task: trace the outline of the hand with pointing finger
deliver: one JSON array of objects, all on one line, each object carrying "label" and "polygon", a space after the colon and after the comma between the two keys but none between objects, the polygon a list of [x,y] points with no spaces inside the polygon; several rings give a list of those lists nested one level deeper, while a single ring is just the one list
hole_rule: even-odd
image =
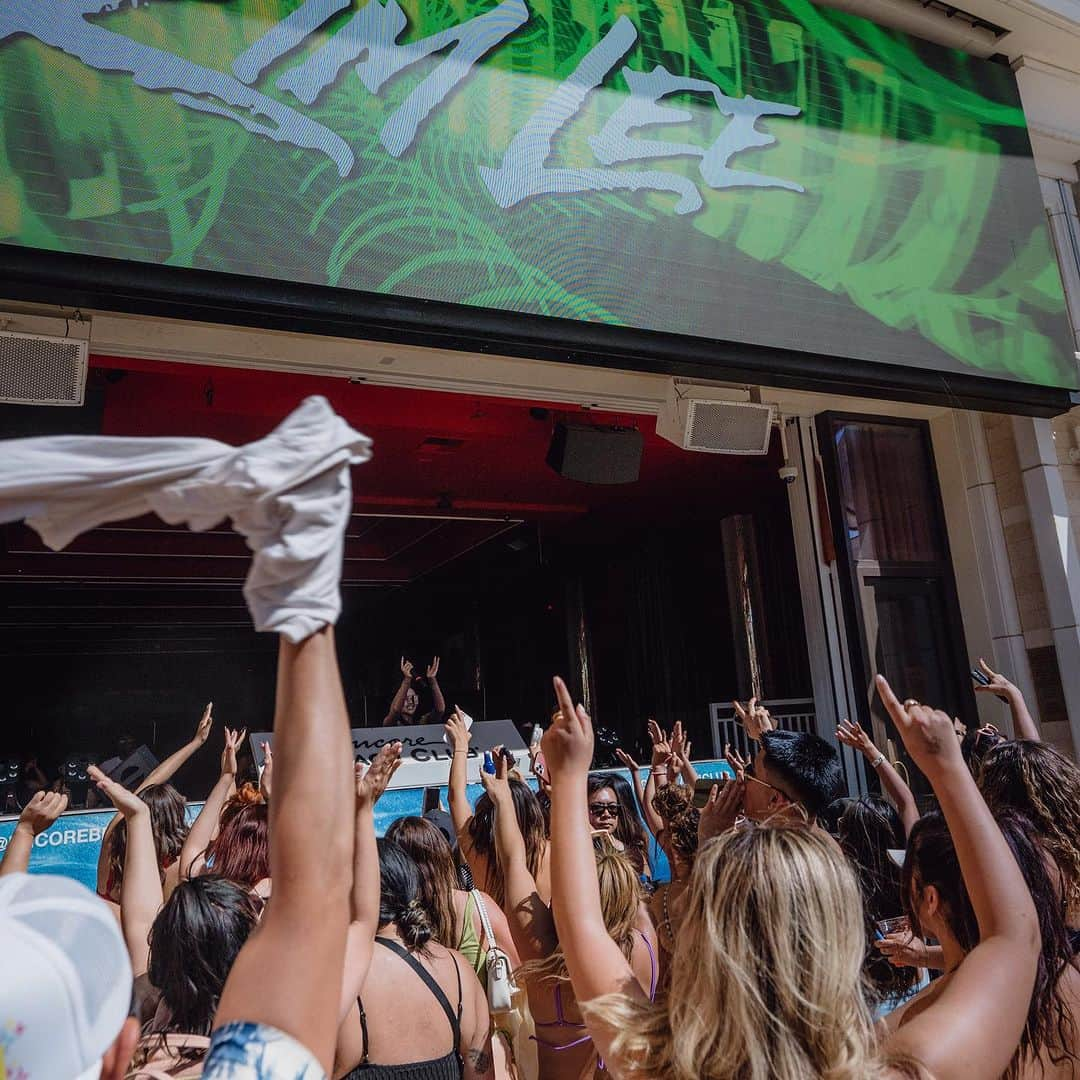
[{"label": "hand with pointing finger", "polygon": [[264,800],[268,802],[271,796],[272,788],[272,780],[273,758],[271,745],[264,740],[261,745],[263,752],[263,767],[260,776],[260,790],[263,796]]},{"label": "hand with pointing finger", "polygon": [[893,721],[911,758],[929,779],[954,766],[964,768],[960,745],[956,737],[952,719],[946,714],[910,699],[901,704],[884,676],[877,675],[875,681],[880,698]]},{"label": "hand with pointing finger", "polygon": [[1008,703],[1021,696],[1020,690],[1003,675],[992,670],[983,658],[979,658],[979,665],[984,674],[990,679],[989,684],[983,685],[976,683],[974,687],[975,694],[989,693]]},{"label": "hand with pointing finger", "polygon": [[542,739],[542,748],[552,784],[575,774],[586,774],[592,762],[594,746],[594,737],[591,719],[582,705],[574,705],[569,691],[562,679],[555,676],[554,683],[559,710]]},{"label": "hand with pointing finger", "polygon": [[209,736],[212,726],[213,721],[212,717],[213,707],[213,701],[206,704],[192,741],[200,745],[204,745]]}]

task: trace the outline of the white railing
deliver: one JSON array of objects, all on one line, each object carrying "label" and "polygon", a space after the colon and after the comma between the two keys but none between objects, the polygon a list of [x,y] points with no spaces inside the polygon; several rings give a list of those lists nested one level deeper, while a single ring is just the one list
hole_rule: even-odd
[{"label": "white railing", "polygon": [[[722,758],[725,745],[730,745],[744,756],[752,756],[754,750],[730,703],[711,703],[709,709],[714,758]],[[810,699],[778,699],[759,703],[768,709],[777,727],[781,729],[816,733],[814,700]]]}]

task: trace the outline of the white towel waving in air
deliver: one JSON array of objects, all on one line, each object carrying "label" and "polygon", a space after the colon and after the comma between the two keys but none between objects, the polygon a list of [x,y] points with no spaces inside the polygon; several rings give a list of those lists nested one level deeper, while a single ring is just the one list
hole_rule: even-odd
[{"label": "white towel waving in air", "polygon": [[0,441],[0,523],[24,519],[52,550],[60,550],[80,534],[103,524],[153,512],[170,524],[183,523],[196,532],[211,529],[228,517],[255,554],[243,592],[257,630],[279,632],[292,642],[299,642],[323,626],[335,623],[340,612],[339,586],[345,531],[352,507],[349,467],[369,460],[372,440],[350,428],[322,396],[309,397],[267,437],[239,448],[202,438],[146,438],[91,436],[55,436]]}]

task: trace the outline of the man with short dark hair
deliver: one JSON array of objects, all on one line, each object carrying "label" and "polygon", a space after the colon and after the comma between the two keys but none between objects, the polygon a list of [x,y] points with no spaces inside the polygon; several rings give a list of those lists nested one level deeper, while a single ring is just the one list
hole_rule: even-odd
[{"label": "man with short dark hair", "polygon": [[741,816],[756,822],[788,818],[820,828],[819,817],[827,806],[843,793],[843,778],[838,752],[830,743],[815,734],[775,729],[767,711],[752,701],[748,709],[736,707],[751,739],[759,744],[752,763],[746,764],[735,755],[728,758],[737,772],[734,779],[714,787],[700,817],[698,838],[702,843],[733,827]]},{"label": "man with short dark hair", "polygon": [[842,794],[843,780],[838,752],[830,743],[815,734],[777,729],[761,731],[758,751],[747,773],[743,809],[747,817],[761,821],[795,806],[801,807],[810,822],[814,822],[827,805]]}]

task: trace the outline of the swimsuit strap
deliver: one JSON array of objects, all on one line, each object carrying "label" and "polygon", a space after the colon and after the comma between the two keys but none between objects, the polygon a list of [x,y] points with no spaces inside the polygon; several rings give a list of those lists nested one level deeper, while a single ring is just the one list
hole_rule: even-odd
[{"label": "swimsuit strap", "polygon": [[396,942],[386,938],[376,937],[374,941],[397,955],[407,963],[424,983],[443,1009],[450,1023],[453,1039],[454,1050],[456,1054],[461,1043],[461,1020],[463,1008],[463,992],[460,968],[454,959],[454,965],[458,987],[458,1005],[456,1014],[443,990],[428,970],[402,946]]}]

